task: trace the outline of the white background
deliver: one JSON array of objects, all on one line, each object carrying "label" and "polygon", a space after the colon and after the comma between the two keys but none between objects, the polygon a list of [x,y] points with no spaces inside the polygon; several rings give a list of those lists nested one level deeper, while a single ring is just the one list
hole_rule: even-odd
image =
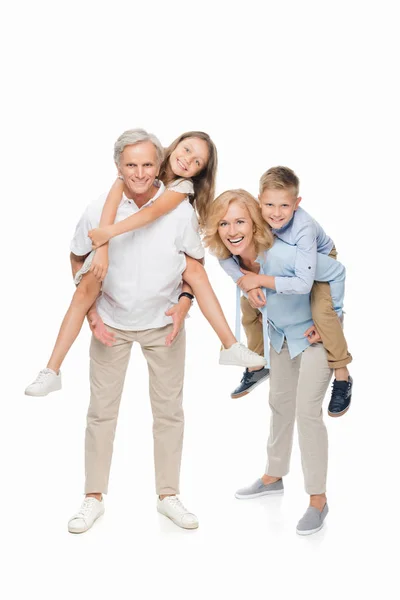
[{"label": "white background", "polygon": [[[397,232],[399,208],[398,35],[393,2],[180,2],[38,2],[9,3],[2,15],[1,169],[3,276],[1,300],[3,351],[1,446],[2,468],[2,598],[202,598],[284,597],[329,598],[361,596],[399,597],[394,569],[398,542],[398,300]],[[185,130],[198,129],[209,132],[219,149],[218,192],[240,186],[256,194],[259,176],[272,165],[289,165],[300,176],[303,207],[319,221],[334,240],[347,271],[346,333],[354,361],[350,368],[355,381],[352,408],[343,419],[326,419],[330,438],[329,497],[330,512],[323,531],[307,539],[295,535],[295,525],[307,507],[296,441],[284,497],[240,502],[233,497],[234,491],[263,474],[269,418],[266,384],[244,399],[232,401],[228,393],[239,383],[241,369],[218,367],[219,342],[195,306],[187,325],[188,342],[185,393],[186,427],[182,476],[182,501],[200,517],[200,529],[190,532],[180,530],[155,511],[151,424],[146,364],[138,348],[134,348],[122,403],[105,515],[90,532],[77,537],[67,533],[67,521],[80,505],[83,483],[83,439],[88,398],[88,329],[86,325],[63,367],[63,391],[43,399],[24,397],[23,390],[46,363],[57,331],[73,291],[69,268],[69,245],[75,225],[87,203],[109,188],[115,175],[112,159],[113,142],[124,129],[141,126],[157,134],[165,146]],[[211,256],[206,268],[232,326],[234,322],[234,287]]]}]

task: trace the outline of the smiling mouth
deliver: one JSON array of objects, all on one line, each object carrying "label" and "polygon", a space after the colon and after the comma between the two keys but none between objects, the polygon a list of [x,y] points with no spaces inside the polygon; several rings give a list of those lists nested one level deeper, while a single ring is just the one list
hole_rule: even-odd
[{"label": "smiling mouth", "polygon": [[242,240],[243,242],[244,236],[240,237],[242,238],[234,239],[230,239],[228,238],[229,243],[234,244],[232,245],[236,245],[239,244]]},{"label": "smiling mouth", "polygon": [[182,170],[186,171],[188,170],[186,166],[179,160],[181,159],[177,159],[177,161],[181,169],[184,169]]}]

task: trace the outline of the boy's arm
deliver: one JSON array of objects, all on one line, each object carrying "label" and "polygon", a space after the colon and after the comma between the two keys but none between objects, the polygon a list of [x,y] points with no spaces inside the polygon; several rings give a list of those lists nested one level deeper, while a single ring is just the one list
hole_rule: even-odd
[{"label": "boy's arm", "polygon": [[310,292],[315,278],[317,255],[317,244],[315,228],[313,224],[307,223],[299,231],[296,241],[296,247],[297,249],[294,268],[295,274],[293,277],[274,277],[276,293],[287,294],[306,294]]},{"label": "boy's arm", "polygon": [[89,233],[94,249],[104,244],[112,238],[118,235],[146,226],[162,216],[173,210],[183,201],[187,194],[182,193],[170,190],[166,190],[163,194],[154,201],[150,206],[146,207],[134,214],[119,222],[92,230]]}]

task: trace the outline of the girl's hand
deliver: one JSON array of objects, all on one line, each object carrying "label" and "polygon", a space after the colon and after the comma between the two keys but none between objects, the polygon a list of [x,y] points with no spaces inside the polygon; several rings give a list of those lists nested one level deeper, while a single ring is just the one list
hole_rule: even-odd
[{"label": "girl's hand", "polygon": [[109,263],[108,258],[108,248],[105,246],[103,246],[96,251],[90,268],[90,272],[92,272],[98,281],[101,282],[103,281],[107,273]]},{"label": "girl's hand", "polygon": [[112,233],[109,226],[105,226],[107,227],[98,228],[90,230],[88,233],[89,238],[92,240],[92,246],[93,250],[94,250],[105,244],[109,241],[112,236]]},{"label": "girl's hand", "polygon": [[260,280],[260,276],[250,271],[246,271],[245,269],[241,269],[241,272],[246,274],[237,280],[237,285],[246,293],[255,288],[261,287]]}]

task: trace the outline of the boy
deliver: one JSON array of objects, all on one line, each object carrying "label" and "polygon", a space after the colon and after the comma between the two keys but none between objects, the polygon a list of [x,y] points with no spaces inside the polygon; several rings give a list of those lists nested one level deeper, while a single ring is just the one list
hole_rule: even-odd
[{"label": "boy", "polygon": [[[329,367],[335,370],[335,378],[328,410],[329,415],[334,417],[343,416],[350,406],[353,382],[347,367],[352,358],[348,350],[341,323],[333,307],[329,284],[320,282],[314,282],[317,251],[336,259],[337,253],[333,242],[313,218],[299,206],[301,199],[299,195],[299,179],[293,171],[286,167],[278,166],[270,169],[261,176],[259,199],[263,218],[270,226],[275,236],[287,243],[297,247],[297,253],[294,277],[268,277],[268,288],[275,290],[279,294],[307,294],[311,291],[311,309],[315,326],[305,332],[313,343],[317,340],[315,327],[327,352]],[[261,290],[254,287],[251,274],[246,274],[237,282],[243,291],[250,294],[250,302],[246,297],[241,297],[242,321],[248,341],[248,348],[261,354],[263,350],[262,324],[259,319],[259,310],[254,307],[264,305],[265,299]],[[240,384],[231,395],[233,399],[248,393],[269,376],[268,368],[254,370],[246,369]]]}]

